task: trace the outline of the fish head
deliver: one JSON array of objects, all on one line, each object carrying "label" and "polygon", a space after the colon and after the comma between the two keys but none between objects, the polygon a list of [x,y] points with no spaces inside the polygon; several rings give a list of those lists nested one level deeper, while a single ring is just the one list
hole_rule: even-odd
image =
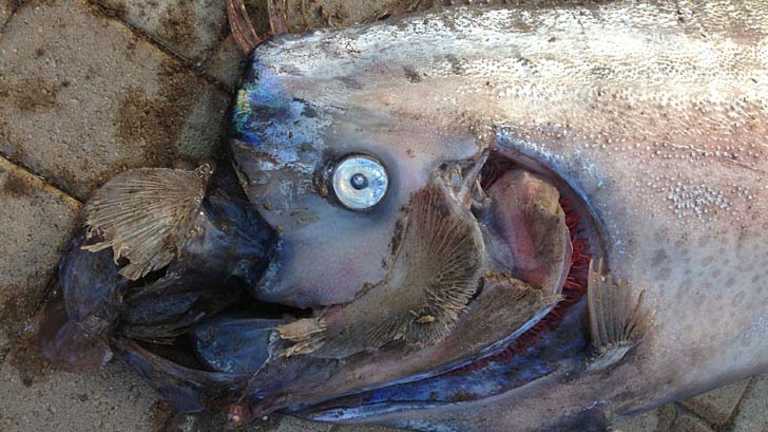
[{"label": "fish head", "polygon": [[[486,145],[473,134],[445,124],[433,124],[397,111],[392,102],[396,97],[396,89],[386,98],[351,79],[336,77],[312,79],[275,70],[257,59],[245,86],[239,93],[234,119],[237,136],[232,144],[236,165],[247,194],[267,221],[279,231],[281,240],[271,276],[257,294],[265,300],[302,307],[337,304],[352,300],[362,287],[382,280],[395,235],[397,222],[412,193],[424,187],[442,164],[476,158]],[[350,185],[356,173],[364,175],[366,184],[359,191]],[[332,94],[349,96],[333,99]]]},{"label": "fish head", "polygon": [[[239,99],[255,96],[252,107],[276,103],[278,110],[239,109],[251,123],[240,125],[233,150],[249,196],[272,225],[283,227],[285,253],[265,296],[290,305],[337,304],[352,300],[364,285],[384,278],[396,225],[412,194],[428,184],[435,167],[492,150],[486,174],[494,178],[492,162],[525,170],[554,186],[572,204],[589,262],[601,258],[605,267],[581,268],[582,291],[541,326],[535,320],[482,349],[444,369],[446,350],[431,358],[434,373],[407,369],[403,357],[380,352],[359,366],[350,361],[323,383],[326,389],[294,401],[287,407],[316,420],[379,423],[421,430],[560,430],[636,413],[767,369],[766,311],[768,180],[768,85],[763,78],[768,67],[768,11],[762,3],[723,1],[714,5],[669,6],[662,3],[546,6],[499,9],[460,8],[340,31],[281,38],[257,49],[252,86]],[[382,163],[391,179],[385,199],[370,211],[358,212],[339,206],[316,181],[331,165],[351,154],[369,155]],[[471,324],[499,318],[500,302],[452,331],[474,328],[451,346],[483,337],[489,328]],[[589,302],[588,292],[604,284],[623,290],[625,300],[606,300],[607,309]],[[642,309],[641,337],[616,339],[633,321]],[[477,218],[498,239],[500,220]],[[489,185],[485,192],[498,204],[508,196]],[[486,240],[490,262],[504,255]],[[355,383],[362,376],[382,376],[366,387]],[[311,223],[299,222],[296,209],[311,212]],[[279,162],[265,169],[263,150]],[[612,335],[603,325],[607,320],[621,328]],[[493,215],[514,215],[512,210],[485,210]],[[312,151],[298,153],[303,143]]]}]

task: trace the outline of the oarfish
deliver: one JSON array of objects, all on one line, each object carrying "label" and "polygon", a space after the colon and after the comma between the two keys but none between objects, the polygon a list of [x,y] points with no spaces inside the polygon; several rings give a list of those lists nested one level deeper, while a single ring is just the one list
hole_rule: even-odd
[{"label": "oarfish", "polygon": [[[250,68],[233,108],[232,174],[222,188],[245,191],[230,214],[202,198],[217,188],[190,180],[196,174],[177,171],[150,183],[159,189],[175,187],[178,213],[138,233],[131,216],[111,210],[131,205],[125,182],[137,186],[148,173],[130,172],[107,184],[86,207],[87,250],[113,252],[123,277],[137,281],[120,288],[132,301],[115,313],[101,314],[91,333],[108,334],[101,347],[132,364],[182,410],[195,411],[225,406],[235,422],[274,411],[286,411],[320,421],[376,423],[423,431],[602,430],[614,418],[637,413],[768,369],[768,118],[768,6],[761,1],[615,2],[596,5],[551,4],[501,8],[456,7],[346,29],[275,37],[252,50]],[[217,257],[217,278],[238,281],[235,298],[206,282],[189,293],[184,287],[209,267],[180,266],[171,302],[151,278],[159,269],[210,253]],[[247,229],[222,229],[221,238],[258,239],[259,249],[229,248],[223,239],[190,253],[209,222],[234,215],[239,228],[253,212],[264,218]],[[153,220],[162,200],[148,195],[140,208]],[[143,316],[138,304],[165,313],[165,321]],[[186,175],[185,187],[166,179]]]}]

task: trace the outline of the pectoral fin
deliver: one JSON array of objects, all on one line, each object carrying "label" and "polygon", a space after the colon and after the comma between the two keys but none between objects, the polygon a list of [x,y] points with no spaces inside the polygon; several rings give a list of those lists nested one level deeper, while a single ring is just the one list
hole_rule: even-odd
[{"label": "pectoral fin", "polygon": [[478,223],[463,203],[456,202],[442,185],[437,182],[414,194],[410,202],[398,250],[385,280],[370,288],[352,302],[326,311],[321,318],[300,321],[281,327],[279,333],[282,339],[294,344],[286,349],[286,355],[307,354],[324,358],[343,358],[360,352],[374,350],[394,342],[403,342],[407,345],[419,347],[438,343],[452,331],[461,314],[477,291],[483,265],[484,245]]},{"label": "pectoral fin", "polygon": [[652,320],[651,314],[647,312],[643,304],[644,290],[635,299],[630,288],[625,282],[616,279],[607,274],[604,269],[604,263],[601,258],[590,263],[588,286],[588,305],[591,337],[595,355],[590,366],[591,369],[604,369],[619,362],[644,336]]},{"label": "pectoral fin", "polygon": [[208,165],[203,165],[195,171],[189,171],[160,168],[150,168],[130,170],[113,178],[94,194],[85,207],[85,217],[89,238],[97,238],[97,242],[82,246],[86,250],[95,252],[112,247],[116,262],[123,257],[129,262],[120,270],[120,274],[131,280],[136,280],[155,270],[165,267],[176,257],[189,235],[194,216],[200,208],[212,168]]}]

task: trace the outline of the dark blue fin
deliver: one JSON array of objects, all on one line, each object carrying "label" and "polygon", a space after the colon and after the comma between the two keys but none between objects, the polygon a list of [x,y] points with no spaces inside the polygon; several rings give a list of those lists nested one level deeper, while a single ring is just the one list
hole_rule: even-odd
[{"label": "dark blue fin", "polygon": [[199,324],[194,330],[193,337],[195,351],[200,361],[213,370],[229,373],[253,374],[270,358],[270,343],[276,326],[286,323],[282,320],[248,319],[237,319],[223,318]]},{"label": "dark blue fin", "polygon": [[107,343],[107,336],[114,328],[121,305],[122,293],[130,283],[119,274],[110,249],[94,253],[81,249],[86,237],[82,231],[72,240],[59,265],[58,278],[58,287],[59,296],[46,307],[43,322],[38,336],[44,356],[61,368],[72,371],[98,368],[111,358],[111,351]]}]

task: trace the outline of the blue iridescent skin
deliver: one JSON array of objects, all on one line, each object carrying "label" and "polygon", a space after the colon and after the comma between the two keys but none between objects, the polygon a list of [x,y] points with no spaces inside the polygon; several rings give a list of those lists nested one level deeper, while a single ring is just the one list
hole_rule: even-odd
[{"label": "blue iridescent skin", "polygon": [[247,381],[249,376],[208,371],[183,366],[176,361],[168,359],[151,351],[128,339],[116,339],[112,344],[116,357],[134,370],[156,389],[163,399],[172,404],[177,411],[184,413],[193,413],[205,411],[232,398],[228,395],[240,393],[243,381]]},{"label": "blue iridescent skin", "polygon": [[268,360],[269,352],[267,348],[273,335],[274,328],[286,320],[276,320],[245,318],[241,319],[226,317],[220,319],[209,321],[196,326],[192,335],[198,357],[208,368],[228,373],[253,374]]},{"label": "blue iridescent skin", "polygon": [[70,370],[87,369],[100,366],[111,358],[111,351],[104,335],[108,334],[115,322],[121,292],[130,284],[118,274],[118,269],[113,263],[111,251],[107,250],[96,253],[90,253],[79,249],[86,237],[81,233],[73,239],[59,265],[58,283],[60,299],[47,307],[47,325],[42,329],[44,354]]},{"label": "blue iridescent skin", "polygon": [[[488,357],[481,368],[464,368],[420,381],[390,386],[361,393],[297,411],[298,413],[319,421],[341,421],[365,418],[392,411],[422,408],[428,406],[437,407],[465,400],[488,398],[505,392],[551,374],[557,370],[569,370],[575,373],[582,369],[586,361],[585,353],[589,352],[589,342],[586,338],[580,323],[584,304],[571,310],[558,329],[544,335],[534,344],[509,354]],[[397,426],[408,427],[404,424]]]},{"label": "blue iridescent skin", "polygon": [[[411,194],[428,184],[433,169],[443,162],[474,157],[483,146],[468,132],[438,135],[432,126],[368,109],[363,106],[347,109],[319,105],[314,101],[300,99],[274,71],[255,58],[234,106],[234,134],[231,144],[233,160],[244,191],[268,223],[281,231],[281,238],[277,258],[272,264],[274,270],[252,295],[261,300],[304,308],[313,308],[349,302],[354,299],[363,285],[382,280],[387,269],[380,264],[390,257],[393,233]],[[340,159],[353,154],[371,155],[385,166],[389,177],[388,191],[380,202],[366,211],[352,211],[342,206],[328,189],[326,175],[331,166]],[[308,245],[332,248],[320,261]],[[361,253],[360,245],[365,245],[365,254]]]}]

